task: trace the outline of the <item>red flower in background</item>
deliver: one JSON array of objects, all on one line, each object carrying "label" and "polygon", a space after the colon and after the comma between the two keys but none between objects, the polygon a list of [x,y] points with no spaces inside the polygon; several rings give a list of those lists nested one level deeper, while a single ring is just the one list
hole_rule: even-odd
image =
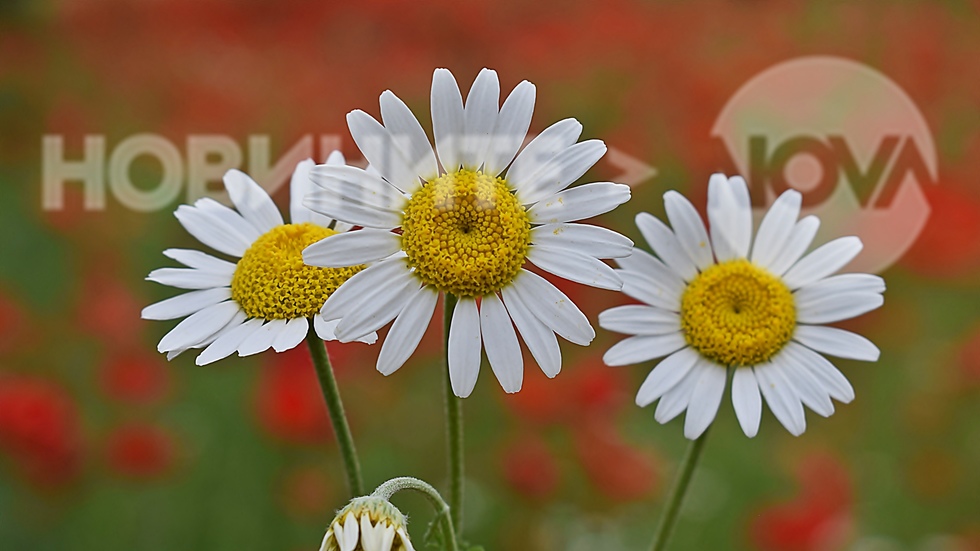
[{"label": "red flower in background", "polygon": [[616,502],[644,499],[654,492],[659,485],[659,469],[652,455],[627,443],[611,423],[592,422],[578,427],[575,433],[575,452],[590,481],[601,494]]},{"label": "red flower in background", "polygon": [[802,462],[796,475],[800,488],[800,493],[794,500],[780,504],[764,507],[752,520],[749,527],[749,536],[753,548],[762,551],[825,551],[843,548],[851,532],[852,483],[846,468],[837,458],[827,455],[817,455],[809,458]]},{"label": "red flower in background", "polygon": [[131,289],[116,278],[106,274],[111,272],[111,268],[106,266],[90,269],[83,282],[82,288],[77,295],[80,299],[76,309],[75,317],[78,321],[79,327],[114,347],[131,343],[138,343],[141,329],[144,325],[139,322],[144,300],[134,294]]},{"label": "red flower in background", "polygon": [[916,272],[929,277],[946,278],[961,277],[975,272],[980,266],[980,198],[957,188],[946,185],[927,187],[924,191],[932,209],[929,219],[914,245],[902,258],[901,263]]},{"label": "red flower in background", "polygon": [[82,459],[82,442],[76,405],[71,397],[64,389],[53,382],[41,378],[18,375],[0,375],[0,452],[9,457],[16,468],[25,474],[32,483],[45,488],[59,487],[71,482],[79,473]]},{"label": "red flower in background", "polygon": [[546,443],[538,436],[529,433],[519,437],[503,451],[503,472],[506,482],[519,494],[531,499],[544,500],[553,494],[559,485],[559,470],[555,456]]},{"label": "red flower in background", "polygon": [[259,423],[271,436],[290,443],[307,444],[318,444],[331,440],[332,431],[326,406],[314,368],[308,352],[302,346],[292,350],[272,356],[271,362],[263,367],[259,377],[256,404]]},{"label": "red flower in background", "polygon": [[102,365],[100,373],[100,383],[106,395],[115,400],[131,404],[150,404],[160,402],[169,392],[171,385],[171,377],[170,372],[158,356],[148,353],[129,352],[112,356]]},{"label": "red flower in background", "polygon": [[148,479],[159,478],[172,471],[175,463],[176,453],[175,441],[171,433],[165,428],[147,423],[138,422],[125,425],[116,429],[108,436],[105,447],[105,456],[107,464],[112,471],[123,476],[138,479]]}]

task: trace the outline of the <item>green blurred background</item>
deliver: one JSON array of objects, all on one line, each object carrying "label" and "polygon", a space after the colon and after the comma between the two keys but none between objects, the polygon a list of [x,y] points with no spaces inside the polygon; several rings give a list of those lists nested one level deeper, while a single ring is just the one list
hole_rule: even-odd
[{"label": "green blurred background", "polygon": [[[41,209],[42,137],[63,136],[66,159],[80,159],[86,134],[104,135],[108,154],[121,141],[140,132],[162,135],[186,157],[188,135],[227,135],[248,155],[249,136],[269,135],[273,161],[305,136],[339,136],[343,152],[358,160],[343,117],[357,107],[378,115],[377,96],[389,87],[413,108],[428,128],[428,87],[434,67],[450,67],[465,91],[481,66],[496,68],[506,91],[525,78],[538,86],[532,132],[568,116],[585,124],[584,138],[597,138],[658,173],[635,184],[632,201],[597,221],[640,240],[631,220],[641,210],[663,215],[662,192],[677,188],[702,206],[708,174],[732,165],[710,130],[720,110],[742,84],[776,63],[806,55],[838,55],[872,66],[902,87],[925,117],[938,148],[939,182],[924,189],[933,213],[915,245],[883,275],[889,284],[884,308],[845,325],[873,339],[883,351],[878,364],[836,361],[852,382],[858,398],[827,420],[811,415],[805,435],[792,438],[767,412],[758,438],[743,437],[726,397],[677,531],[673,549],[960,551],[980,549],[980,129],[980,2],[843,3],[572,1],[530,3],[369,0],[355,3],[206,0],[2,0],[0,13],[0,550],[315,550],[334,511],[346,502],[343,473],[312,368],[303,349],[196,367],[190,354],[167,363],[154,346],[171,325],[139,320],[140,309],[175,292],[142,280],[151,269],[167,265],[162,249],[199,246],[171,216],[186,192],[158,210],[137,213],[106,192],[105,209],[85,208],[83,185],[66,184],[63,209]],[[549,381],[529,361],[523,392],[507,397],[485,369],[474,395],[465,401],[467,461],[466,539],[492,549],[551,550],[644,549],[684,442],[679,419],[663,427],[631,400],[651,365],[606,369],[599,358],[620,337],[600,330],[591,348],[563,344],[564,371]],[[440,337],[434,326],[411,362],[387,379],[373,369],[378,347],[329,344],[370,487],[397,475],[413,475],[444,486]],[[565,288],[591,319],[624,297],[572,285]],[[411,533],[419,542],[431,514],[420,497],[398,496],[395,503],[411,515]],[[161,163],[143,156],[129,172],[138,188],[150,190],[161,181]],[[606,157],[587,176],[592,180],[617,179],[624,169]]]}]

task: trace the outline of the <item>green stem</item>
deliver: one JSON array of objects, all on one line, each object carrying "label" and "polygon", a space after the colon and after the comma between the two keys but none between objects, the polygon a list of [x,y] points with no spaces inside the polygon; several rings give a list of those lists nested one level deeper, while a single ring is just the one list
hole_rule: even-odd
[{"label": "green stem", "polygon": [[699,459],[711,427],[691,443],[679,467],[678,473],[660,518],[651,549],[653,551],[661,551],[665,549],[676,523],[681,506]]},{"label": "green stem", "polygon": [[449,502],[455,533],[462,535],[463,519],[463,484],[464,470],[462,401],[453,393],[448,363],[448,344],[452,315],[457,302],[457,297],[446,292],[444,296],[444,351],[446,359],[444,384],[448,460],[450,483]]},{"label": "green stem", "polygon": [[372,496],[382,498],[389,501],[394,494],[403,490],[413,490],[421,493],[426,496],[435,510],[443,531],[448,551],[458,551],[458,544],[449,506],[436,489],[424,481],[410,477],[400,477],[386,481],[373,492]]},{"label": "green stem", "polygon": [[360,467],[351,432],[347,420],[336,380],[323,341],[319,338],[311,325],[306,339],[319,380],[328,411],[341,453],[347,477],[348,486],[352,498],[364,495],[364,490]]}]

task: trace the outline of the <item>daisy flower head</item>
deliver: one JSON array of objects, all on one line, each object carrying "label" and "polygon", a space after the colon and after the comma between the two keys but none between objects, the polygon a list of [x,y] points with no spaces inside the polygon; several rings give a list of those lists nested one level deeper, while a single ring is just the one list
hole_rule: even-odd
[{"label": "daisy flower head", "polygon": [[[236,169],[229,170],[222,179],[236,209],[229,208],[210,198],[199,199],[193,206],[181,205],[174,214],[187,231],[204,244],[237,260],[228,261],[201,251],[184,249],[167,249],[163,254],[186,267],[162,268],[150,272],[147,280],[190,291],[146,307],[142,312],[142,319],[161,320],[184,319],[160,340],[158,350],[170,359],[189,349],[205,349],[196,359],[197,365],[206,365],[237,352],[239,356],[247,356],[273,348],[277,353],[293,348],[305,338],[312,323],[317,335],[324,340],[335,340],[334,323],[325,322],[317,313],[329,295],[365,266],[359,265],[341,268],[321,268],[306,266],[302,260],[302,250],[310,244],[345,232],[351,228],[349,224],[332,220],[303,206],[301,200],[311,186],[309,172],[315,163],[308,158],[298,164],[292,176],[290,188],[290,223],[286,224],[270,196],[249,176]],[[327,160],[327,166],[344,166],[343,156],[335,151]],[[367,332],[357,337],[365,342],[375,342],[376,336]]]},{"label": "daisy flower head", "polygon": [[664,424],[686,410],[684,433],[688,439],[698,438],[714,420],[725,388],[728,368],[733,369],[732,402],[743,432],[751,438],[758,433],[763,397],[778,421],[797,437],[805,431],[804,405],[825,418],[834,412],[833,399],[846,403],[854,398],[853,388],[839,370],[822,355],[876,362],[880,351],[868,339],[851,332],[824,325],[858,316],[883,305],[884,281],[876,275],[853,273],[834,275],[860,252],[862,244],[858,237],[843,237],[824,244],[804,256],[820,224],[814,215],[799,219],[802,196],[795,190],[786,191],[770,206],[754,237],[749,191],[743,178],[714,174],[709,181],[707,212],[710,234],[692,204],[675,190],[663,196],[670,227],[647,213],[637,215],[636,224],[656,256],[635,248],[631,257],[618,259],[625,293],[645,304],[614,307],[599,314],[599,325],[610,331],[633,335],[610,348],[603,357],[607,366],[627,365],[664,357],[640,387],[635,402],[643,408],[660,399],[655,412],[656,421]]},{"label": "daisy flower head", "polygon": [[316,166],[310,175],[319,188],[304,203],[313,210],[364,228],[311,246],[303,253],[307,264],[336,267],[378,261],[330,297],[321,312],[326,320],[339,320],[337,335],[342,342],[394,322],[380,350],[377,367],[386,376],[399,368],[414,352],[433,314],[440,292],[459,298],[451,317],[448,359],[452,389],[459,398],[470,395],[479,374],[482,347],[504,391],[517,393],[523,384],[523,364],[518,331],[546,376],[555,377],[562,361],[556,334],[574,343],[586,346],[596,335],[585,315],[556,287],[524,266],[526,262],[573,282],[619,291],[623,281],[602,259],[628,256],[633,242],[605,228],[574,222],[608,212],[629,199],[630,191],[626,185],[604,182],[568,187],[601,158],[607,148],[600,140],[577,141],[583,126],[573,118],[554,123],[521,150],[530,123],[535,97],[535,85],[523,80],[499,106],[500,88],[496,72],[485,69],[478,74],[464,102],[456,80],[447,69],[437,69],[432,78],[431,107],[435,149],[411,110],[389,90],[380,95],[382,123],[359,109],[347,115],[352,137],[377,174],[350,167]]},{"label": "daisy flower head", "polygon": [[387,500],[377,497],[369,496],[354,499],[338,513],[325,534],[320,547],[320,551],[415,551],[407,533],[405,516]]}]

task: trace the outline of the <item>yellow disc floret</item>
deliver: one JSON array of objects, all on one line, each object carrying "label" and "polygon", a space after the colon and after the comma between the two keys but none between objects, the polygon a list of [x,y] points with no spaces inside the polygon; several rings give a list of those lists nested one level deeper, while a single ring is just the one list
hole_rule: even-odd
[{"label": "yellow disc floret", "polygon": [[530,223],[524,207],[508,188],[505,180],[478,171],[464,170],[448,173],[426,183],[414,193],[404,211],[402,245],[409,264],[423,282],[443,291],[459,296],[481,296],[498,291],[513,280],[524,263],[530,243]]},{"label": "yellow disc floret", "polygon": [[735,260],[711,266],[690,282],[682,297],[681,306],[681,324],[687,342],[702,355],[722,365],[738,367],[754,365],[769,360],[790,340],[796,325],[795,303],[791,291],[780,279],[745,260]]},{"label": "yellow disc floret", "polygon": [[327,298],[344,282],[365,267],[323,268],[305,265],[302,256],[303,249],[312,244],[337,233],[333,230],[308,223],[280,225],[261,236],[248,248],[237,265],[231,284],[232,297],[250,318],[273,319],[292,319],[317,315]]}]

